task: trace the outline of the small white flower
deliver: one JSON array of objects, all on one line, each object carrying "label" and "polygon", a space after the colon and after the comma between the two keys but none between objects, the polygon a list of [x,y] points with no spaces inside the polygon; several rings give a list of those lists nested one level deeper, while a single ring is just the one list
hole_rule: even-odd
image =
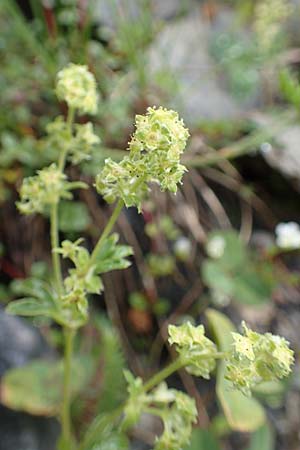
[{"label": "small white flower", "polygon": [[268,142],[265,142],[261,144],[260,149],[261,153],[266,154],[264,155],[269,154],[273,151],[273,146]]},{"label": "small white flower", "polygon": [[223,237],[221,236],[215,236],[209,240],[206,246],[206,249],[207,253],[211,258],[218,259],[224,254],[226,243]]},{"label": "small white flower", "polygon": [[276,243],[278,247],[285,249],[295,249],[300,248],[300,229],[299,225],[295,222],[288,222],[286,223],[281,223],[277,225],[275,229],[276,239]]},{"label": "small white flower", "polygon": [[179,259],[183,261],[187,261],[189,258],[191,254],[192,248],[192,244],[190,240],[186,237],[182,236],[178,238],[174,244],[174,250],[175,256]]},{"label": "small white flower", "polygon": [[218,307],[225,307],[229,305],[231,301],[231,300],[230,296],[224,293],[220,290],[213,289],[211,292],[211,299],[213,304]]}]

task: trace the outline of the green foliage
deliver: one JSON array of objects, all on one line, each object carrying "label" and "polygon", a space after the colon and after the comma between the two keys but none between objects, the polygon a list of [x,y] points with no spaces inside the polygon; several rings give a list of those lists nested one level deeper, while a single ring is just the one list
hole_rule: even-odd
[{"label": "green foliage", "polygon": [[57,301],[57,296],[55,292],[49,284],[37,278],[29,278],[25,280],[15,280],[11,285],[12,292],[17,295],[25,295],[26,297],[20,299],[9,303],[5,310],[11,314],[31,317],[40,316],[48,317],[60,322],[61,319],[60,314],[60,310]]},{"label": "green foliage", "polygon": [[282,69],[279,74],[279,86],[282,93],[284,97],[290,104],[294,106],[298,113],[300,110],[300,84],[299,82],[289,69]]},{"label": "green foliage", "polygon": [[101,247],[99,252],[95,260],[96,269],[98,273],[105,273],[109,271],[126,269],[131,264],[126,258],[132,255],[133,251],[131,247],[127,245],[117,245],[119,238],[118,233],[113,233],[110,237],[106,239],[106,240]]},{"label": "green foliage", "polygon": [[[35,415],[53,416],[58,414],[61,403],[61,395],[63,383],[63,366],[62,361],[40,360],[36,360],[25,366],[9,370],[4,376],[1,381],[1,403],[10,408],[19,411],[23,411]],[[88,380],[91,375],[91,361],[86,355],[82,355],[73,361],[72,370],[72,379],[71,383],[72,395],[77,395],[86,385]]]},{"label": "green foliage", "polygon": [[142,311],[144,311],[148,309],[148,304],[147,300],[143,294],[139,292],[134,292],[130,294],[129,299],[129,304],[130,304],[132,308]]},{"label": "green foliage", "polygon": [[272,408],[277,408],[282,406],[284,402],[284,398],[287,390],[289,387],[291,378],[290,377],[286,380],[266,381],[254,386],[253,393],[258,399]]},{"label": "green foliage", "polygon": [[83,325],[86,321],[86,315],[78,313],[77,308],[71,308],[60,300],[56,290],[49,284],[37,278],[30,278],[23,280],[15,280],[12,284],[12,293],[19,295],[26,295],[26,296],[12,302],[10,302],[6,308],[6,311],[11,314],[31,317],[40,316],[49,318],[64,326],[68,325],[77,328]]},{"label": "green foliage", "polygon": [[236,232],[230,231],[213,233],[209,236],[207,246],[207,252],[210,258],[203,263],[202,270],[202,274],[204,281],[211,289],[216,301],[221,298],[221,302],[227,302],[231,299],[241,303],[258,305],[266,302],[270,300],[272,292],[277,283],[274,274],[273,267],[269,262],[259,260],[249,251],[248,251]]},{"label": "green foliage", "polygon": [[90,223],[91,219],[87,206],[83,202],[79,202],[61,201],[59,205],[59,229],[64,232],[78,232],[86,230]]},{"label": "green foliage", "polygon": [[215,36],[211,43],[211,53],[220,66],[221,70],[225,73],[228,83],[229,88],[237,98],[243,100],[252,96],[256,91],[259,85],[260,79],[260,73],[261,59],[254,41],[244,34],[230,31],[230,32],[220,34]]},{"label": "green foliage", "polygon": [[128,448],[129,444],[126,435],[119,430],[114,427],[114,422],[116,414],[107,413],[109,414],[99,414],[93,421],[84,435],[79,450],[97,450],[101,449],[110,450],[124,450]]},{"label": "green foliage", "polygon": [[180,233],[180,231],[176,226],[169,215],[162,215],[157,222],[150,222],[146,224],[145,228],[145,232],[150,238],[154,238],[158,236],[161,233],[165,235],[167,239],[171,241],[175,240],[179,237]]},{"label": "green foliage", "polygon": [[62,246],[54,251],[61,254],[63,258],[69,258],[76,267],[69,269],[69,275],[64,279],[65,293],[62,299],[64,307],[69,308],[74,306],[84,321],[87,317],[87,309],[88,307],[87,294],[99,294],[104,289],[103,284],[99,275],[112,270],[121,269],[125,269],[131,264],[126,258],[132,254],[131,246],[117,245],[118,239],[118,234],[112,234],[103,244],[100,249],[95,258],[89,254],[88,250],[80,245],[82,238],[74,242],[68,240],[62,241]]},{"label": "green foliage", "polygon": [[[233,390],[229,381],[225,379],[226,365],[223,360],[218,366],[216,392],[225,416],[231,428],[243,432],[251,432],[256,430],[265,423],[265,412],[259,403],[253,398],[247,397],[237,390]],[[226,352],[231,350],[233,339],[231,333],[235,331],[235,327],[226,316],[214,310],[211,309],[206,312],[209,324],[216,338],[220,350]]]},{"label": "green foliage", "polygon": [[184,449],[187,450],[220,450],[220,446],[213,433],[208,430],[195,428],[192,432],[190,445],[189,445]]},{"label": "green foliage", "polygon": [[125,380],[123,375],[123,371],[126,365],[121,343],[118,335],[113,328],[108,322],[102,319],[97,321],[96,324],[101,334],[101,351],[100,356],[103,360],[102,377],[102,383],[99,395],[99,401],[97,407],[97,414],[107,413],[118,407],[125,398]]},{"label": "green foliage", "polygon": [[253,433],[250,440],[250,444],[247,450],[274,450],[275,446],[275,441],[273,431],[269,423],[267,421],[265,424]]},{"label": "green foliage", "polygon": [[162,277],[170,275],[174,272],[176,266],[175,265],[175,260],[173,256],[169,254],[163,255],[151,253],[147,256],[147,262],[151,273],[156,277]]}]

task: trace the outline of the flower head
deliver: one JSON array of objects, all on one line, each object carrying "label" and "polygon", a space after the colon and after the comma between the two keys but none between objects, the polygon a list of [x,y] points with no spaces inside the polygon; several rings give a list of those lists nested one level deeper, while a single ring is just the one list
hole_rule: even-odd
[{"label": "flower head", "polygon": [[141,151],[151,152],[157,150],[167,152],[170,159],[178,159],[179,155],[184,151],[189,134],[188,130],[185,127],[183,121],[179,117],[177,112],[161,107],[157,108],[153,107],[148,107],[146,115],[137,115],[135,123],[136,127],[136,130],[129,145],[130,150],[134,152]]},{"label": "flower head", "polygon": [[204,335],[205,331],[203,325],[193,326],[189,321],[180,326],[169,325],[168,331],[169,333],[169,344],[175,344],[177,351],[186,363],[186,369],[189,373],[209,379],[211,371],[215,368],[215,361],[214,356],[217,351],[215,344]]},{"label": "flower head", "polygon": [[291,367],[294,361],[294,353],[289,347],[289,343],[283,338],[270,333],[260,334],[255,332],[250,329],[243,323],[244,336],[237,333],[232,333],[233,339],[233,351],[227,363],[227,368],[226,377],[235,387],[249,396],[252,388],[259,382],[277,380],[286,377],[291,371]]},{"label": "flower head", "polygon": [[189,134],[183,123],[179,118],[177,112],[161,108],[148,108],[146,115],[136,115],[136,130],[129,144],[129,155],[119,163],[114,162],[110,159],[106,160],[103,170],[96,178],[96,185],[98,192],[102,194],[108,202],[114,202],[117,198],[121,198],[127,207],[136,206],[140,209],[142,200],[148,190],[148,183],[153,182],[158,183],[163,191],[168,190],[175,193],[186,169],[180,162],[180,157],[185,147]]},{"label": "flower head", "polygon": [[83,161],[91,159],[91,154],[93,150],[93,147],[100,143],[100,139],[94,132],[92,123],[90,122],[84,124],[75,124],[75,135],[73,139],[72,145],[70,149],[70,157],[71,162],[75,165],[80,163]]},{"label": "flower head", "polygon": [[255,11],[255,18],[254,27],[260,47],[265,51],[269,51],[272,50],[278,39],[282,30],[282,24],[289,16],[292,12],[293,8],[291,4],[288,0],[264,0],[256,4]]},{"label": "flower head", "polygon": [[162,384],[155,389],[160,391],[160,395],[164,398],[172,396],[173,397],[167,408],[160,406],[162,411],[161,417],[163,421],[164,431],[160,437],[156,439],[154,450],[180,450],[188,445],[192,429],[192,425],[196,422],[197,414],[197,410],[194,399],[191,398],[182,392],[172,389],[168,389],[165,383]]},{"label": "flower head", "polygon": [[95,114],[97,110],[97,103],[98,97],[96,89],[96,81],[93,75],[85,65],[78,65],[70,63],[69,65],[60,71],[57,75],[56,94],[59,99],[66,101],[69,107],[77,109],[80,113]]},{"label": "flower head", "polygon": [[70,190],[76,187],[85,187],[84,183],[77,182],[68,182],[65,174],[61,173],[61,172],[54,163],[49,166],[38,171],[36,176],[29,177],[24,179],[20,191],[20,196],[21,200],[17,203],[18,208],[23,214],[42,213],[46,210],[49,205],[57,203],[61,197],[62,198],[68,199],[72,197]]},{"label": "flower head", "polygon": [[141,378],[134,378],[130,372],[126,371],[124,372],[128,385],[128,392],[129,396],[124,409],[124,416],[123,423],[126,426],[132,426],[137,423],[140,418],[143,411],[160,417],[163,423],[164,430],[161,436],[156,438],[155,446],[155,450],[180,450],[188,444],[192,429],[192,424],[196,422],[197,414],[197,410],[195,400],[182,392],[175,389],[169,389],[166,383],[162,382],[149,393],[145,392]]}]

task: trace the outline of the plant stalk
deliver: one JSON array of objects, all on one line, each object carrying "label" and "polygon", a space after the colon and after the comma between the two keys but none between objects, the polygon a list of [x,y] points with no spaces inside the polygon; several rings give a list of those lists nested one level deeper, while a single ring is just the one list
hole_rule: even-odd
[{"label": "plant stalk", "polygon": [[[67,127],[69,135],[70,141],[72,137],[72,127],[74,119],[75,113],[75,109],[71,107],[70,107],[68,111],[67,122]],[[67,145],[61,153],[59,157],[58,168],[63,173],[66,162],[67,154],[69,150],[69,145]]]},{"label": "plant stalk", "polygon": [[[189,365],[187,361],[183,358],[179,356],[179,357],[172,362],[167,366],[147,381],[144,385],[144,391],[147,392],[167,378],[173,373],[182,368]],[[216,359],[220,359],[225,358],[228,354],[228,352],[217,352],[213,354],[211,353],[203,353],[198,355],[199,359],[204,359],[207,357]]]},{"label": "plant stalk", "polygon": [[124,205],[124,204],[123,200],[119,199],[117,204],[115,208],[100,237],[91,255],[90,261],[91,265],[94,263],[97,256],[106,238],[107,238],[111,231],[119,216]]},{"label": "plant stalk", "polygon": [[[62,440],[64,450],[72,450],[71,419],[70,409],[71,401],[71,373],[73,349],[73,344],[75,333],[75,331],[68,326],[63,327],[64,339],[64,364],[63,387],[63,395],[61,411]],[[52,258],[54,274],[58,293],[61,298],[64,288],[62,275],[60,255],[52,250],[59,247],[58,211],[58,203],[56,203],[52,205],[50,218],[51,226],[51,236]],[[61,173],[63,173],[66,161],[68,151],[70,147],[68,145],[60,155],[58,163],[58,168]],[[67,123],[70,141],[72,137],[72,128],[75,112],[75,108],[70,108],[68,112]]]},{"label": "plant stalk", "polygon": [[58,253],[53,251],[55,249],[59,247],[58,219],[58,204],[56,203],[51,206],[50,221],[51,247],[52,249],[52,262],[55,282],[58,294],[61,295],[62,293],[62,288],[63,284],[62,277],[60,257]]},{"label": "plant stalk", "polygon": [[144,391],[147,392],[167,378],[173,373],[182,368],[186,365],[186,362],[180,357],[179,357],[173,361],[167,366],[152,377],[144,384]]},{"label": "plant stalk", "polygon": [[62,436],[62,440],[64,444],[66,450],[72,450],[71,447],[72,438],[71,437],[71,420],[70,415],[71,393],[71,369],[72,365],[73,343],[75,334],[75,330],[64,326],[65,353],[64,354],[64,369],[63,392],[63,399],[61,415]]}]

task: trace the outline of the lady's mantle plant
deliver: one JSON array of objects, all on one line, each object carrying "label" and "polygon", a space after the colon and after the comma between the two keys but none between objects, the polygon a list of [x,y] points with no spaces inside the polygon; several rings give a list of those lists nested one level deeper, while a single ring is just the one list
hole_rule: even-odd
[{"label": "lady's mantle plant", "polygon": [[[118,235],[110,233],[123,207],[134,206],[141,210],[143,200],[151,191],[150,183],[157,183],[163,191],[175,193],[186,169],[180,162],[189,134],[178,114],[160,107],[148,108],[146,114],[136,116],[135,131],[130,141],[128,155],[118,163],[108,158],[96,179],[96,189],[108,203],[116,203],[115,208],[93,251],[89,252],[83,245],[83,239],[59,242],[58,229],[58,206],[61,199],[72,199],[72,190],[89,187],[81,182],[70,182],[64,172],[66,160],[75,165],[91,157],[92,146],[99,144],[99,138],[94,134],[92,123],[73,124],[76,114],[95,114],[97,109],[97,96],[95,79],[85,66],[71,64],[58,73],[56,91],[59,99],[68,104],[68,118],[58,117],[48,127],[48,145],[56,147],[59,152],[58,160],[39,171],[36,176],[24,179],[20,192],[19,210],[24,214],[40,213],[50,216],[53,271],[53,281],[40,294],[11,303],[8,308],[11,313],[30,316],[43,315],[51,318],[63,327],[65,340],[64,373],[64,383],[61,410],[62,437],[58,446],[64,450],[91,450],[91,442],[97,442],[97,427],[93,426],[88,430],[81,443],[76,443],[72,434],[70,413],[71,391],[71,371],[74,335],[88,320],[88,294],[99,294],[103,289],[101,274],[116,269],[126,268],[130,264],[126,258],[132,254],[131,247],[118,245]],[[183,392],[168,388],[164,380],[179,368],[185,368],[190,374],[208,379],[215,368],[217,359],[224,358],[227,363],[226,376],[235,388],[250,396],[252,387],[261,381],[279,379],[289,374],[293,360],[293,353],[284,339],[270,334],[261,335],[250,330],[244,324],[244,335],[234,333],[232,349],[225,353],[219,352],[215,344],[206,336],[203,325],[196,327],[186,323],[180,326],[169,325],[169,343],[175,347],[179,357],[146,382],[126,371],[125,376],[128,383],[128,400],[110,417],[110,425],[115,424],[123,433],[138,422],[143,412],[158,416],[163,422],[164,432],[155,442],[155,450],[180,450],[187,444],[197,416],[196,402]],[[61,268],[61,257],[71,260],[73,266],[64,278]]]}]

